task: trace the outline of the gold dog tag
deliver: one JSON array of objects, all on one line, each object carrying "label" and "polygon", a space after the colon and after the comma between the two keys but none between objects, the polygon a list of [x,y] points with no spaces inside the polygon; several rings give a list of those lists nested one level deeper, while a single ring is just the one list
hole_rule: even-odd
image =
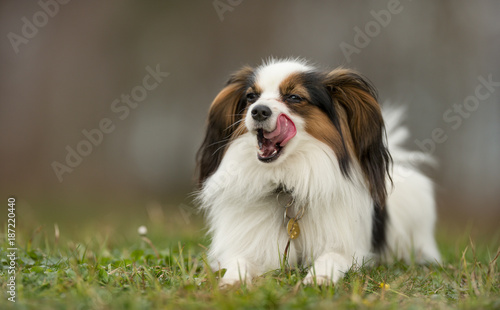
[{"label": "gold dog tag", "polygon": [[290,239],[297,239],[300,233],[300,228],[298,222],[293,218],[289,220],[287,226],[287,232],[288,234]]}]

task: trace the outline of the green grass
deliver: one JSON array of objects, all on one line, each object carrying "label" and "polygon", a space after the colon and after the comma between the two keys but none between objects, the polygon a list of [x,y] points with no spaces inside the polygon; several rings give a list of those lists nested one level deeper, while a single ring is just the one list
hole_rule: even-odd
[{"label": "green grass", "polygon": [[2,290],[0,304],[0,309],[163,309],[194,308],[208,309],[263,308],[298,309],[306,308],[313,309],[351,308],[396,309],[469,309],[473,308],[500,309],[499,263],[496,259],[499,243],[498,234],[473,240],[464,232],[460,235],[440,234],[439,241],[444,261],[443,266],[422,266],[397,263],[349,271],[344,279],[333,287],[302,286],[301,281],[307,270],[274,270],[256,279],[251,286],[241,286],[219,291],[217,284],[218,273],[214,273],[206,266],[205,249],[207,242],[197,224],[192,224],[184,230],[150,223],[151,229],[146,240],[137,235],[137,224],[126,227],[73,227],[73,232],[66,235],[63,228],[60,237],[54,236],[54,228],[48,225],[33,229],[22,228],[17,232],[18,250],[17,295],[15,304],[7,300],[7,271],[6,242],[2,243],[0,280]]}]

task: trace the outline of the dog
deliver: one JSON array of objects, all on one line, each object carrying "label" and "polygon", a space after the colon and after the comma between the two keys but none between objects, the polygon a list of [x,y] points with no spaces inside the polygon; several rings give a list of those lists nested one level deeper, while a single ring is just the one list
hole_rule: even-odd
[{"label": "dog", "polygon": [[[303,284],[335,284],[347,271],[361,264],[399,260],[420,263],[440,263],[440,256],[434,237],[436,217],[433,182],[414,166],[415,161],[432,161],[427,154],[406,152],[400,145],[408,136],[407,128],[398,125],[402,113],[397,108],[382,114],[375,89],[367,78],[352,70],[341,68],[323,72],[301,59],[272,59],[255,68],[246,66],[232,75],[210,106],[205,136],[197,155],[200,209],[206,214],[211,241],[208,256],[214,269],[227,269],[219,285],[224,286],[243,282],[250,283],[255,276],[280,267],[284,262],[292,266],[304,265],[311,266]],[[390,173],[399,170],[406,172],[393,181]]]}]

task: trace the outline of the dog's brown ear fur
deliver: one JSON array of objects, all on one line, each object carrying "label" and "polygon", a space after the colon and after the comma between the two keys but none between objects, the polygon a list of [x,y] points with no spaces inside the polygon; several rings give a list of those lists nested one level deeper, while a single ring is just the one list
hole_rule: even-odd
[{"label": "dog's brown ear fur", "polygon": [[245,94],[253,79],[253,68],[244,66],[241,70],[232,75],[225,87],[216,97],[212,103],[209,112],[205,138],[197,154],[197,160],[198,184],[201,186],[204,181],[216,171],[230,142],[234,132],[239,127],[234,124],[239,121],[244,117],[243,113],[247,103]]},{"label": "dog's brown ear fur", "polygon": [[375,89],[368,80],[356,72],[348,69],[337,69],[327,74],[325,84],[336,105],[344,110],[348,121],[348,126],[353,142],[355,154],[360,164],[369,185],[371,195],[375,203],[382,207],[385,205],[387,195],[386,184],[386,178],[389,174],[389,170],[391,162],[391,157],[387,148],[385,138],[385,129],[380,107],[377,101],[377,95]]}]

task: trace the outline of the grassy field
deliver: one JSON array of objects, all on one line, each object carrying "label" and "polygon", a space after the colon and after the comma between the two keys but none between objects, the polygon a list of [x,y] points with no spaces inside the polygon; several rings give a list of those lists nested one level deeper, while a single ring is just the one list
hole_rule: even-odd
[{"label": "grassy field", "polygon": [[72,229],[61,228],[59,233],[55,232],[54,226],[45,225],[28,229],[22,227],[17,231],[18,263],[16,285],[17,292],[15,304],[7,300],[7,267],[9,263],[6,251],[9,245],[3,240],[2,247],[0,279],[2,294],[0,309],[176,309],[180,308],[225,309],[248,308],[311,309],[354,308],[387,309],[456,309],[500,309],[500,290],[498,250],[500,244],[499,232],[486,237],[470,238],[469,232],[454,234],[440,232],[438,239],[444,260],[442,266],[419,266],[396,263],[388,266],[364,267],[348,272],[345,278],[333,287],[303,286],[300,281],[305,276],[306,270],[274,270],[256,279],[251,286],[234,287],[226,290],[219,290],[217,284],[218,273],[210,271],[206,263],[204,253],[208,243],[198,223],[165,228],[163,224],[146,223],[150,227],[146,239],[137,233],[137,225],[108,226],[98,225],[82,227],[76,223]]}]

